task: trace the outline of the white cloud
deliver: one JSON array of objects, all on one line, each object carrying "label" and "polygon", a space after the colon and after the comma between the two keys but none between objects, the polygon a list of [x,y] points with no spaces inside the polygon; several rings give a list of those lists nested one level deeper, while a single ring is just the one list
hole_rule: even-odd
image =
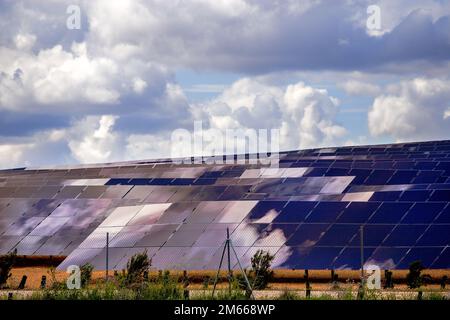
[{"label": "white cloud", "polygon": [[222,130],[229,129],[244,129],[277,128],[281,129],[281,149],[302,148],[337,143],[346,134],[346,130],[336,123],[335,117],[337,113],[339,103],[337,99],[329,95],[325,89],[316,89],[301,82],[285,87],[279,87],[265,84],[257,80],[249,78],[245,78],[235,82],[219,96],[208,103],[197,106],[209,120],[210,128]]},{"label": "white cloud", "polygon": [[13,168],[18,166],[22,166],[24,164],[23,157],[25,153],[32,145],[26,144],[0,144],[0,152],[3,156],[0,159],[0,168]]},{"label": "white cloud", "polygon": [[15,45],[18,50],[22,50],[27,51],[31,49],[36,41],[36,36],[32,34],[17,34],[14,40]]},{"label": "white cloud", "polygon": [[[117,103],[119,97],[118,86],[114,81],[120,77],[116,63],[110,59],[102,58],[91,59],[79,46],[75,46],[74,52],[66,51],[59,45],[49,49],[40,51],[37,55],[20,51],[15,51],[0,47],[0,53],[7,57],[0,61],[0,69],[4,74],[0,95],[8,97],[2,101],[0,108],[11,109],[17,109],[30,108],[33,104],[46,105],[52,105],[77,102],[82,103]],[[19,72],[20,76],[14,77]],[[4,89],[9,85],[9,90]]]},{"label": "white cloud", "polygon": [[143,80],[140,78],[135,78],[133,82],[133,89],[136,93],[140,94],[144,91],[147,86],[147,83]]},{"label": "white cloud", "polygon": [[445,79],[437,79],[418,78],[408,81],[404,81],[396,85],[393,85],[388,88],[389,93],[378,96],[374,101],[368,115],[368,122],[370,133],[375,136],[388,135],[400,141],[419,139],[442,139],[448,138],[450,131],[450,120],[446,115],[450,107],[450,81]]},{"label": "white cloud", "polygon": [[[276,70],[340,69],[377,68],[393,63],[398,64],[407,64],[417,60],[438,61],[449,60],[448,51],[449,47],[445,39],[449,37],[448,22],[445,18],[450,9],[450,4],[427,1],[424,5],[417,2],[398,1],[393,5],[386,1],[380,1],[383,35],[375,39],[367,34],[366,24],[367,16],[366,9],[373,1],[352,2],[338,1],[332,3],[317,1],[290,2],[241,0],[217,1],[194,1],[173,3],[165,1],[86,1],[85,5],[90,27],[88,39],[103,54],[124,61],[132,56],[155,60],[177,67],[259,73]],[[429,10],[416,10],[424,7]]]},{"label": "white cloud", "polygon": [[74,158],[81,163],[99,163],[120,159],[118,150],[121,148],[121,142],[119,135],[112,130],[118,117],[110,115],[105,115],[98,117],[90,116],[76,123],[67,133],[68,145]]},{"label": "white cloud", "polygon": [[[153,0],[94,1],[84,0],[52,1],[36,3],[16,1],[0,5],[0,98],[0,115],[9,114],[19,124],[21,114],[31,118],[34,114],[58,116],[36,127],[41,131],[15,137],[7,133],[0,141],[1,151],[11,152],[11,164],[28,163],[95,162],[166,156],[170,130],[191,125],[194,118],[207,121],[206,130],[260,128],[281,128],[282,148],[300,148],[339,144],[348,138],[347,132],[336,120],[340,102],[327,91],[319,88],[324,79],[337,84],[350,95],[377,96],[369,116],[369,129],[374,136],[389,135],[399,140],[417,136],[434,137],[448,136],[449,105],[442,102],[448,99],[448,80],[421,79],[386,88],[385,92],[374,82],[389,81],[384,75],[423,74],[432,77],[449,70],[449,4],[430,1],[377,1],[382,10],[383,35],[375,39],[365,33],[366,8],[372,1],[351,2],[295,1],[224,0],[218,1],[197,0],[176,2]],[[243,78],[225,87],[221,85],[191,85],[186,92],[219,93],[213,100],[190,105],[182,88],[176,83],[175,70],[179,68],[201,71],[224,71],[241,73]],[[270,72],[281,70],[294,70],[320,78],[317,86],[289,79],[281,85],[251,76]],[[82,5],[82,29],[78,31],[65,29],[65,5],[73,3]],[[328,77],[327,72],[349,72],[361,73],[344,83],[345,74],[335,81]],[[363,76],[372,70],[377,71],[377,81],[369,81]],[[431,10],[413,13],[422,5]],[[69,119],[77,119],[68,127]],[[308,75],[296,79],[310,79]],[[422,129],[427,122],[429,129]]]},{"label": "white cloud", "polygon": [[381,89],[378,85],[376,85],[366,82],[355,80],[348,80],[350,81],[346,81],[343,83],[338,83],[338,87],[342,88],[347,94],[352,95],[357,95],[355,96],[361,95],[374,96],[380,93]]}]

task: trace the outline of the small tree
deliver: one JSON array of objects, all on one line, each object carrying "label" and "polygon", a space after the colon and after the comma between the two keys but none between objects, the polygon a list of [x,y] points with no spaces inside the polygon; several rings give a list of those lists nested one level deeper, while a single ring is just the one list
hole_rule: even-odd
[{"label": "small tree", "polygon": [[393,288],[394,288],[393,277],[392,279],[393,274],[392,271],[388,270],[385,270],[385,278],[384,289]]},{"label": "small tree", "polygon": [[140,284],[144,281],[144,274],[149,268],[151,264],[151,261],[148,257],[146,249],[143,253],[138,253],[134,255],[128,260],[127,267],[127,272],[126,276],[125,281],[127,285]]},{"label": "small tree", "polygon": [[0,258],[0,288],[2,288],[7,282],[7,281],[11,276],[11,270],[13,266],[15,263],[17,255],[17,250],[15,249],[14,251],[7,254],[8,255],[2,256]]},{"label": "small tree", "polygon": [[85,263],[80,269],[81,283],[81,287],[86,287],[89,283],[92,277],[92,272],[94,268],[90,263]]},{"label": "small tree", "polygon": [[258,250],[251,259],[251,264],[252,268],[251,273],[251,278],[253,278],[252,285],[252,289],[262,289],[266,288],[268,283],[273,276],[273,272],[271,269],[271,264],[274,259],[274,255],[272,255],[268,252],[262,250]]},{"label": "small tree", "polygon": [[431,280],[431,276],[427,274],[423,275],[421,274],[424,268],[420,260],[411,263],[409,268],[409,272],[407,275],[406,279],[408,287],[412,289],[421,287],[424,283],[425,284]]}]

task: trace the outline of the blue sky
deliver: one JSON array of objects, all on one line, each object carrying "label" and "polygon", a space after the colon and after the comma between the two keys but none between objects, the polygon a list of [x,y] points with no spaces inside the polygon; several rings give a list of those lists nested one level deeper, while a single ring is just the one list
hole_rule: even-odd
[{"label": "blue sky", "polygon": [[[450,2],[437,0],[317,1],[224,0],[220,1],[192,0],[54,1],[0,0],[0,168],[119,161],[171,156],[171,133],[180,128],[192,130],[194,121],[202,121],[207,134],[214,130],[276,128],[281,130],[281,148],[286,149],[438,139],[449,139],[450,133]],[[80,28],[68,29],[67,22],[79,16],[68,8],[71,4],[79,8]]]}]

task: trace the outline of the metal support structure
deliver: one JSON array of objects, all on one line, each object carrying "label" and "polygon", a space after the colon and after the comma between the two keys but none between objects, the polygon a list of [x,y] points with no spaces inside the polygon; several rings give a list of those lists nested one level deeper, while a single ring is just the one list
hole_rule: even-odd
[{"label": "metal support structure", "polygon": [[[232,278],[231,267],[230,245],[227,246],[228,264],[228,274],[229,290],[230,295],[231,293],[231,288],[232,290],[231,282]],[[230,240],[229,233],[229,228],[227,228],[227,240],[229,244],[229,238]]]},{"label": "metal support structure", "polygon": [[222,266],[223,260],[227,246],[228,246],[228,239],[227,239],[224,244],[224,248],[223,249],[221,258],[218,269],[216,275],[213,288],[213,292],[212,294],[214,297],[214,295],[216,288],[219,276],[220,271]]},{"label": "metal support structure", "polygon": [[360,249],[361,269],[361,283],[358,292],[358,299],[364,299],[365,286],[365,282],[364,263],[364,228],[362,224],[360,227]]},{"label": "metal support structure", "polygon": [[254,301],[255,299],[253,292],[252,286],[251,286],[247,276],[245,270],[243,269],[236,252],[233,245],[232,246],[231,242],[230,240],[229,245],[231,247],[235,255],[239,266],[241,271],[242,272],[248,288],[250,290],[250,294],[253,299]]},{"label": "metal support structure", "polygon": [[106,280],[108,280],[109,263],[109,232],[107,232],[106,235]]},{"label": "metal support structure", "polygon": [[222,253],[221,258],[218,269],[216,275],[213,288],[212,296],[214,296],[219,277],[220,271],[221,270],[225,254],[227,250],[228,270],[229,292],[231,293],[231,282],[232,278],[231,263],[231,249],[234,254],[240,269],[243,275],[248,289],[252,298],[255,299],[253,294],[253,290],[251,286],[245,271],[242,267],[238,256],[236,252],[229,236],[229,230],[227,227],[227,236]]},{"label": "metal support structure", "polygon": [[360,226],[360,249],[361,267],[361,283],[364,284],[364,277],[365,279],[364,270],[364,227],[362,226]]}]

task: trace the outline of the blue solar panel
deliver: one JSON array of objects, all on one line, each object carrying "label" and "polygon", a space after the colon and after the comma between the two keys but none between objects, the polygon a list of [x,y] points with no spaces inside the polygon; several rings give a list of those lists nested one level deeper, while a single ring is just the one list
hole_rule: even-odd
[{"label": "blue solar panel", "polygon": [[347,176],[349,171],[348,169],[335,168],[331,168],[326,172],[326,176]]},{"label": "blue solar panel", "polygon": [[391,248],[381,247],[376,249],[372,255],[368,260],[373,262],[383,269],[395,269],[400,260],[404,257],[408,250],[407,248]]},{"label": "blue solar panel", "polygon": [[432,194],[429,200],[430,201],[442,201],[449,202],[450,200],[450,190],[435,190]]},{"label": "blue solar panel", "polygon": [[215,184],[216,180],[217,179],[207,178],[197,178],[193,183],[193,185],[211,185]]},{"label": "blue solar panel", "polygon": [[[394,225],[365,225],[363,233],[364,235],[364,246],[373,247],[379,246],[392,230],[394,227]],[[350,244],[352,246],[360,246],[360,237],[358,236],[353,239]]]},{"label": "blue solar panel", "polygon": [[199,178],[218,178],[222,176],[223,172],[224,171],[208,171],[210,172],[206,172]]},{"label": "blue solar panel", "polygon": [[429,203],[425,203],[417,202],[413,206],[400,223],[425,223],[427,224],[433,221],[435,218],[442,210],[445,206],[445,203],[438,203],[440,202],[435,203],[431,202]]},{"label": "blue solar panel", "polygon": [[291,237],[286,243],[286,245],[291,246],[311,246],[315,244],[326,230],[329,226],[326,224],[301,224]]},{"label": "blue solar panel", "polygon": [[352,182],[352,184],[356,185],[363,184],[369,175],[371,171],[372,170],[357,169],[353,169],[349,171],[349,175],[351,176],[355,176],[355,177]]},{"label": "blue solar panel", "polygon": [[104,185],[127,185],[130,179],[114,178],[112,179],[111,179]]},{"label": "blue solar panel", "polygon": [[450,225],[431,225],[429,229],[425,233],[422,238],[418,240],[417,246],[446,246],[450,245],[450,241],[449,237],[450,231]]},{"label": "blue solar panel", "polygon": [[149,182],[153,179],[131,179],[131,180],[126,183],[126,184],[131,185],[147,185],[151,183]]},{"label": "blue solar panel", "polygon": [[190,185],[194,183],[195,179],[191,178],[175,178],[177,179],[173,179],[170,183],[170,185]]},{"label": "blue solar panel", "polygon": [[398,169],[411,169],[414,165],[415,163],[412,161],[396,161],[393,167],[393,168]]},{"label": "blue solar panel", "polygon": [[443,248],[411,248],[409,251],[397,266],[398,269],[408,269],[411,263],[416,261],[420,261],[425,268],[430,268],[435,260],[439,255]]},{"label": "blue solar panel", "polygon": [[417,176],[417,171],[409,170],[399,170],[395,172],[391,178],[387,183],[388,184],[407,184],[411,183],[412,179]]},{"label": "blue solar panel", "polygon": [[[361,252],[360,248],[348,247],[344,249],[344,250],[331,266],[335,269],[357,269],[361,268]],[[365,263],[369,257],[373,254],[375,248],[364,248],[363,252],[364,258]]]},{"label": "blue solar panel", "polygon": [[400,203],[392,202],[386,202],[381,205],[370,219],[369,222],[372,223],[383,223],[387,224],[392,223],[398,223],[406,212],[412,205],[412,203],[408,203],[404,202]]},{"label": "blue solar panel", "polygon": [[[153,178],[149,183],[149,184],[154,185],[170,185],[173,179],[174,178]],[[138,179],[134,179],[131,181],[136,180],[140,180]]]},{"label": "blue solar panel", "polygon": [[[280,153],[280,170],[266,170],[267,165],[238,163],[228,164],[175,164],[169,159],[77,167],[68,169],[0,171],[0,255],[17,245],[23,253],[60,255],[62,235],[69,235],[66,264],[93,262],[89,254],[80,262],[79,252],[97,249],[78,245],[113,226],[119,233],[121,254],[128,254],[125,244],[133,251],[144,247],[157,253],[157,268],[214,268],[214,263],[207,259],[217,259],[218,245],[224,241],[226,226],[232,231],[232,239],[244,264],[248,266],[251,255],[258,247],[276,252],[276,268],[359,269],[360,225],[364,231],[364,261],[385,268],[406,268],[415,259],[432,268],[450,268],[450,141],[390,145],[313,149]],[[40,249],[44,237],[49,238]],[[104,245],[100,240],[95,246]]]},{"label": "blue solar panel", "polygon": [[334,222],[347,205],[349,203],[343,202],[320,202],[312,211],[306,219],[307,223],[315,223],[319,222],[322,223]]},{"label": "blue solar panel", "polygon": [[433,161],[419,161],[415,163],[414,168],[414,169],[421,170],[431,170],[435,168],[437,163]]},{"label": "blue solar panel", "polygon": [[431,191],[429,190],[415,190],[413,191],[404,191],[401,195],[399,199],[399,201],[425,201],[430,197]]},{"label": "blue solar panel", "polygon": [[266,218],[271,220],[267,222],[272,222],[275,217],[280,213],[285,204],[285,202],[281,201],[260,201],[251,211],[247,217],[248,220],[253,221],[262,219]]},{"label": "blue solar panel", "polygon": [[450,247],[446,247],[440,254],[432,265],[431,267],[435,269],[446,269],[450,268]]},{"label": "blue solar panel", "polygon": [[340,253],[342,250],[342,248],[326,247],[314,247],[308,254],[303,257],[299,258],[299,267],[303,269],[331,269],[332,264],[335,259]]},{"label": "blue solar panel", "polygon": [[345,208],[342,214],[337,221],[339,223],[356,223],[360,224],[366,222],[373,213],[381,204],[377,202],[351,202],[347,208]]},{"label": "blue solar panel", "polygon": [[385,192],[374,192],[371,198],[370,197],[370,201],[394,201],[398,200],[402,192],[400,191],[387,191]]},{"label": "blue solar panel", "polygon": [[274,219],[274,222],[292,223],[299,222],[303,222],[307,216],[312,210],[316,206],[317,202],[309,201],[310,202],[304,201],[303,202],[297,201],[291,201],[282,209],[280,214]]},{"label": "blue solar panel", "polygon": [[334,259],[338,256],[342,249],[340,248],[322,248],[318,247],[310,248],[289,247],[291,253],[289,257],[282,265],[283,268],[290,269],[330,269]]},{"label": "blue solar panel", "polygon": [[387,182],[392,176],[394,172],[393,170],[374,170],[370,175],[365,181],[364,184],[367,185],[377,185],[386,184]]},{"label": "blue solar panel", "polygon": [[437,165],[435,169],[438,170],[450,170],[450,161],[446,162],[442,161],[444,162],[441,162]]},{"label": "blue solar panel", "polygon": [[382,245],[385,246],[413,246],[419,238],[424,232],[427,226],[425,225],[398,225],[389,235]]},{"label": "blue solar panel", "polygon": [[392,161],[378,161],[380,162],[375,162],[372,167],[372,168],[377,169],[392,169],[394,164],[394,162]]},{"label": "blue solar panel", "polygon": [[450,224],[450,206],[448,203],[447,205],[442,211],[436,219],[435,223],[446,223]]},{"label": "blue solar panel", "polygon": [[351,239],[356,235],[359,229],[359,225],[339,224],[335,224],[330,227],[320,239],[317,244],[319,246],[346,246]]}]

